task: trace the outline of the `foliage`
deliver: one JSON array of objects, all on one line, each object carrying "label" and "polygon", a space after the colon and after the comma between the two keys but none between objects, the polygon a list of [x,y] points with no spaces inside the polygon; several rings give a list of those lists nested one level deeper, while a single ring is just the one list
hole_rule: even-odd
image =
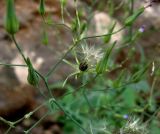
[{"label": "foliage", "polygon": [[[15,35],[17,31],[17,18],[15,15],[15,9],[12,8],[13,12],[9,12],[8,7],[7,9],[7,14],[6,18],[12,21],[6,21],[5,27],[15,44],[20,54],[23,58],[26,64],[25,65],[28,69],[28,83],[38,88],[40,80],[44,82],[48,92],[47,100],[41,105],[17,121],[11,122],[6,120],[1,117],[0,120],[10,126],[6,133],[9,133],[11,129],[14,129],[19,122],[29,118],[39,109],[44,106],[48,106],[48,112],[40,120],[44,119],[47,115],[52,114],[57,115],[57,121],[64,123],[64,127],[63,130],[65,134],[77,133],[79,134],[83,133],[92,134],[143,134],[148,132],[151,134],[156,134],[160,133],[160,129],[157,122],[159,122],[156,117],[159,110],[158,105],[154,100],[155,96],[153,90],[155,90],[155,83],[159,74],[159,68],[152,65],[150,61],[143,59],[136,63],[133,59],[137,51],[135,42],[143,33],[142,29],[133,31],[133,26],[138,17],[145,12],[145,9],[150,7],[141,7],[135,12],[133,8],[134,0],[129,0],[120,5],[122,8],[129,9],[125,11],[128,15],[128,17],[122,18],[124,26],[116,31],[114,30],[117,22],[113,22],[110,28],[108,28],[108,33],[100,35],[87,36],[88,27],[90,26],[92,16],[94,12],[92,7],[94,7],[98,0],[94,0],[89,11],[90,16],[84,20],[81,11],[78,7],[78,0],[74,0],[75,8],[75,16],[72,16],[72,19],[70,23],[65,20],[65,12],[69,13],[67,10],[66,5],[68,1],[64,0],[60,0],[62,20],[59,25],[66,28],[72,32],[73,41],[66,53],[62,57],[48,72],[44,77],[39,71],[34,68],[29,58],[24,55],[22,50],[16,40]],[[49,83],[48,78],[54,74],[55,69],[59,66],[61,62],[65,62],[68,66],[73,68],[73,73],[60,83]],[[45,11],[45,0],[40,0],[40,4],[39,11],[42,17],[42,20],[45,26],[56,26],[56,23],[49,19]],[[123,30],[127,30],[129,34],[123,38],[123,45],[119,47],[119,41],[111,41],[113,35]],[[117,63],[115,58],[117,55],[123,48],[127,48],[127,52],[126,56],[121,63]],[[56,98],[54,95],[53,87],[59,88],[60,91],[63,87],[67,89],[63,95]],[[98,39],[104,44],[100,43],[101,51],[99,48],[89,47],[89,40],[95,40]],[[74,86],[67,81],[67,80],[74,76],[81,85],[79,86]],[[109,13],[113,16],[116,9],[112,0],[107,3],[112,6],[109,9]],[[45,27],[42,40],[45,45],[49,45],[47,33]],[[38,125],[39,121],[27,130],[24,130],[24,133],[31,133],[32,129]],[[127,60],[133,61],[128,67],[123,67],[123,63]],[[74,57],[75,61],[71,61],[66,57],[69,53]],[[13,7],[14,0],[7,0],[7,7],[10,5],[10,1]],[[149,83],[149,77],[153,77],[154,80],[152,84]],[[143,98],[143,94],[149,94],[146,100]],[[152,66],[152,76],[150,76],[150,72],[149,70]],[[57,113],[57,109],[64,114]],[[80,47],[82,51],[78,51]],[[141,127],[140,120],[143,125]]]}]

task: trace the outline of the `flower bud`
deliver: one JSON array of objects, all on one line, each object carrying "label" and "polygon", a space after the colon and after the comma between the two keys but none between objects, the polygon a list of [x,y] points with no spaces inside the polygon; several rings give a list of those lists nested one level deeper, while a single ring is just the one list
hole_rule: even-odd
[{"label": "flower bud", "polygon": [[5,24],[5,28],[7,31],[9,33],[13,35],[14,34],[19,30],[19,22],[16,16],[15,9],[14,0],[7,0],[6,4],[7,3],[6,9]]},{"label": "flower bud", "polygon": [[39,83],[39,77],[32,65],[29,58],[27,58],[28,72],[28,78],[27,76],[28,83],[34,86],[37,86]]},{"label": "flower bud", "polygon": [[40,4],[39,9],[40,14],[43,15],[45,14],[45,0],[40,0]]},{"label": "flower bud", "polygon": [[137,11],[132,14],[134,15],[129,16],[125,21],[125,26],[129,26],[133,24],[136,19],[144,12],[145,8],[146,7],[143,7],[137,10]]}]

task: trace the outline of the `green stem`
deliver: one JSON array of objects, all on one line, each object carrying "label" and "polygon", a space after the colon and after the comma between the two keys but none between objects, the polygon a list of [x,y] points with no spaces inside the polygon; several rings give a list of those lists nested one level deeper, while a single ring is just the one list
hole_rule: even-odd
[{"label": "green stem", "polygon": [[24,132],[25,134],[29,134],[31,130],[39,124],[49,113],[48,111],[47,113],[42,116],[32,127],[25,131]]},{"label": "green stem", "polygon": [[62,23],[64,23],[64,5],[62,1],[61,3],[61,13]]},{"label": "green stem", "polygon": [[24,55],[22,50],[18,44],[16,40],[14,35],[11,35],[12,39],[14,42],[18,50],[25,62],[26,64],[27,62],[27,61]]},{"label": "green stem", "polygon": [[83,92],[84,99],[85,99],[91,111],[92,109],[93,111],[93,108],[86,94],[85,87],[82,92]]},{"label": "green stem", "polygon": [[114,32],[110,33],[108,33],[100,35],[90,36],[81,38],[80,41],[83,40],[85,40],[93,38],[97,38],[101,37],[99,38],[106,36],[112,35],[117,33],[125,29],[126,26],[123,26],[123,27]]},{"label": "green stem", "polygon": [[50,96],[51,99],[53,96],[53,95],[48,85],[48,81],[47,78],[46,78],[37,71],[35,72],[41,77],[44,82]]},{"label": "green stem", "polygon": [[69,30],[72,31],[71,26],[70,28],[67,24],[63,23],[57,23],[47,22],[44,16],[41,16],[44,23],[44,24],[52,26],[63,26]]},{"label": "green stem", "polygon": [[64,114],[68,117],[79,127],[87,134],[89,133],[73,118],[72,117],[69,113],[66,112],[63,108],[55,99],[51,99],[51,101],[53,101],[58,108],[63,112],[64,112]]},{"label": "green stem", "polygon": [[13,128],[15,124],[14,123],[7,120],[2,117],[0,117],[0,121],[1,121]]},{"label": "green stem", "polygon": [[99,75],[100,74],[96,74],[96,76],[87,82],[77,88],[73,91],[67,93],[62,96],[62,97],[75,93],[79,91],[79,89],[82,89],[83,88],[92,82],[94,82],[94,81]]},{"label": "green stem", "polygon": [[27,67],[27,65],[24,65],[12,64],[0,63],[0,65],[2,65],[8,67],[15,67],[13,66],[22,67]]},{"label": "green stem", "polygon": [[151,88],[149,101],[149,105],[151,108],[152,104],[152,100],[154,88],[157,80],[157,77],[154,77],[153,82]]},{"label": "green stem", "polygon": [[41,78],[42,78],[45,83],[46,87],[48,90],[52,98],[50,98],[52,99],[48,101],[53,101],[56,106],[62,111],[67,115],[65,116],[67,116],[78,126],[84,131],[86,132],[86,130],[75,120],[66,112],[63,108],[56,100],[53,96],[53,95],[50,89],[49,88],[48,83],[46,79],[47,78],[45,78],[40,74],[37,72]]},{"label": "green stem", "polygon": [[40,105],[32,111],[25,115],[23,115],[25,116],[21,118],[14,122],[7,121],[7,120],[1,117],[0,116],[0,121],[4,122],[5,124],[9,125],[9,127],[7,131],[6,130],[5,134],[8,134],[12,128],[14,128],[16,124],[20,123],[21,121],[25,119],[30,118],[31,114],[32,115],[37,111],[43,106],[46,105],[46,102]]},{"label": "green stem", "polygon": [[80,41],[78,41],[72,45],[73,46],[68,49],[68,50],[61,58],[55,65],[53,65],[47,74],[46,76],[47,80],[48,78],[55,70],[65,57],[71,52],[73,48],[79,44],[78,42]]},{"label": "green stem", "polygon": [[[130,5],[130,10],[129,15],[130,17],[133,13],[134,9],[134,0],[131,0]],[[129,28],[129,35],[132,39],[133,31],[133,26],[132,24]]]},{"label": "green stem", "polygon": [[160,110],[160,107],[158,108],[157,109],[150,117],[145,123],[148,124],[151,120],[152,122],[152,120],[156,115],[156,113],[157,115]]},{"label": "green stem", "polygon": [[79,29],[80,27],[80,20],[78,12],[77,1],[78,0],[75,0],[75,4],[76,12],[76,18],[78,23]]},{"label": "green stem", "polygon": [[12,128],[11,125],[5,133],[6,134],[8,134],[11,130]]}]

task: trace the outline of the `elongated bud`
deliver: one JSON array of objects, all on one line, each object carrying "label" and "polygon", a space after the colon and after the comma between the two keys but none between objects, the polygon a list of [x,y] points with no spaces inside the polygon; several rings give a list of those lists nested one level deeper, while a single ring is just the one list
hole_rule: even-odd
[{"label": "elongated bud", "polygon": [[45,14],[45,0],[40,0],[40,2],[39,11],[42,16]]},{"label": "elongated bud", "polygon": [[116,40],[109,49],[107,49],[105,53],[103,58],[101,59],[103,60],[100,60],[96,67],[96,70],[97,74],[100,74],[106,71],[109,57],[112,51],[112,50],[114,47],[116,43]]},{"label": "elongated bud", "polygon": [[132,14],[134,15],[129,16],[125,21],[125,26],[129,26],[133,24],[136,19],[144,12],[145,8],[146,7],[143,7],[139,9]]},{"label": "elongated bud", "polygon": [[28,78],[27,76],[28,83],[34,86],[37,86],[39,83],[39,77],[32,65],[29,58],[27,58],[28,72]]},{"label": "elongated bud", "polygon": [[7,31],[9,33],[13,35],[14,34],[19,30],[19,22],[16,16],[15,9],[14,0],[6,0],[7,2],[6,1],[7,6],[6,4],[6,9],[5,24],[5,28]]}]

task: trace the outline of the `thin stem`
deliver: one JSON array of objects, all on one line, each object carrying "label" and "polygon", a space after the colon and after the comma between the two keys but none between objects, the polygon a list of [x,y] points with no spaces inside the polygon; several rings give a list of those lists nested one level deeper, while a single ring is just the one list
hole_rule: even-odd
[{"label": "thin stem", "polygon": [[44,114],[32,127],[25,131],[23,132],[26,134],[30,133],[30,131],[40,123],[49,113],[50,112],[48,112]]},{"label": "thin stem", "polygon": [[1,121],[10,126],[10,127],[14,127],[14,123],[7,120],[2,117],[0,117],[0,121]]},{"label": "thin stem", "polygon": [[87,133],[87,131],[75,120],[65,111],[61,105],[57,102],[52,93],[50,89],[49,88],[48,83],[45,77],[44,77],[40,74],[37,72],[41,78],[42,78],[45,83],[46,87],[48,90],[51,96],[51,99],[48,101],[53,101],[56,106],[62,111],[67,115],[65,116],[67,116],[78,126],[85,132]]},{"label": "thin stem", "polygon": [[43,92],[42,89],[41,90],[40,85],[37,85],[36,87],[39,91],[42,96],[46,99],[47,99],[47,95],[46,97],[44,90]]},{"label": "thin stem", "polygon": [[75,0],[75,4],[76,12],[76,18],[78,23],[79,29],[80,27],[80,20],[78,12],[77,1],[78,0]]},{"label": "thin stem", "polygon": [[[78,126],[86,133],[88,132],[77,122],[77,121],[72,118],[73,117],[69,115],[63,108],[56,100],[53,96],[51,90],[49,89],[48,82],[47,78],[48,78],[48,77],[55,69],[60,63],[69,52],[77,45],[78,45],[78,42],[80,41],[76,41],[73,45],[62,57],[57,63],[55,66],[51,68],[51,69],[47,75],[47,77],[44,77],[37,71],[36,72],[42,79],[44,81],[45,85],[48,90],[50,94],[50,96],[55,104],[55,106],[56,104],[58,108],[63,111],[66,115],[67,116]],[[23,52],[16,41],[15,37],[14,36],[13,34],[12,36],[11,36],[19,52],[26,63],[27,63],[27,61],[23,53]],[[48,113],[46,114],[37,122],[29,129],[26,131],[25,132],[25,133],[29,133],[33,127],[34,127],[38,124],[39,124],[40,121],[48,115]],[[20,122],[23,118],[26,118],[24,117],[21,119],[20,119],[14,123],[13,124]],[[11,124],[9,124],[10,126],[11,128]],[[30,114],[32,114],[31,112]]]},{"label": "thin stem", "polygon": [[152,97],[154,89],[157,79],[157,78],[156,76],[153,80],[153,82],[151,88],[149,101],[149,106],[152,106]]},{"label": "thin stem", "polygon": [[26,63],[27,63],[27,61],[24,55],[22,50],[18,44],[16,40],[14,35],[11,35],[12,39],[14,42],[19,52]]},{"label": "thin stem", "polygon": [[8,67],[16,67],[14,66],[21,67],[27,67],[27,65],[24,65],[12,64],[0,63],[0,65],[2,65]]},{"label": "thin stem", "polygon": [[145,123],[148,124],[151,120],[152,122],[152,120],[160,110],[160,107],[158,108],[157,109],[150,117]]},{"label": "thin stem", "polygon": [[5,133],[6,134],[7,134],[11,131],[12,127],[10,126]]},{"label": "thin stem", "polygon": [[123,29],[127,26],[123,26],[123,27],[114,32],[110,33],[102,34],[103,35],[98,35],[92,36],[94,35],[90,36],[81,38],[80,40],[85,40],[93,38],[97,38],[101,37],[99,38],[106,36],[112,35],[117,33],[123,30],[125,30]]},{"label": "thin stem", "polygon": [[72,117],[69,113],[67,113],[59,103],[54,99],[50,100],[53,101],[58,108],[63,112],[64,112],[64,114],[68,117],[79,127],[87,134],[89,133],[73,118]]},{"label": "thin stem", "polygon": [[94,81],[99,75],[100,74],[96,74],[96,76],[89,81],[80,86],[73,91],[67,93],[62,96],[63,97],[68,95],[71,94],[75,93],[79,91],[79,89],[83,88],[92,82],[94,82]]},{"label": "thin stem", "polygon": [[20,122],[24,119],[27,119],[31,117],[29,116],[31,116],[37,111],[45,105],[46,105],[47,102],[44,103],[40,105],[32,111],[24,115],[25,116],[20,119],[12,123],[17,124]]},{"label": "thin stem", "polygon": [[91,111],[93,108],[86,94],[85,87],[82,92],[83,92],[84,99],[85,99]]},{"label": "thin stem", "polygon": [[9,133],[10,130],[15,127],[15,125],[19,123],[20,122],[25,119],[30,118],[31,114],[32,115],[37,111],[43,106],[46,105],[46,102],[40,105],[32,111],[27,114],[26,114],[21,118],[14,122],[11,122],[1,117],[0,116],[0,121],[1,121],[10,126],[8,130],[7,130],[5,134]]},{"label": "thin stem", "polygon": [[62,0],[61,1],[61,13],[62,23],[64,23],[64,5],[62,1]]},{"label": "thin stem", "polygon": [[62,61],[72,50],[75,46],[77,46],[79,41],[76,42],[76,44],[75,42],[73,46],[72,44],[72,48],[71,46],[68,50],[61,58],[56,64],[52,66],[48,73],[47,72],[46,78],[48,78],[55,70]]},{"label": "thin stem", "polygon": [[[130,10],[129,15],[130,17],[133,13],[134,9],[134,0],[130,0]],[[133,33],[133,26],[132,24],[129,28],[129,36],[132,37]]]},{"label": "thin stem", "polygon": [[46,22],[46,24],[53,26],[63,26],[69,30],[71,31],[72,29],[67,25],[63,23],[54,23]]},{"label": "thin stem", "polygon": [[44,24],[54,26],[63,26],[69,30],[72,31],[71,26],[70,28],[67,24],[63,23],[57,23],[47,22],[44,16],[42,16],[42,21],[43,19]]},{"label": "thin stem", "polygon": [[37,74],[41,77],[44,82],[49,94],[52,99],[53,95],[48,85],[48,81],[47,78],[46,78],[37,71],[35,70]]}]

